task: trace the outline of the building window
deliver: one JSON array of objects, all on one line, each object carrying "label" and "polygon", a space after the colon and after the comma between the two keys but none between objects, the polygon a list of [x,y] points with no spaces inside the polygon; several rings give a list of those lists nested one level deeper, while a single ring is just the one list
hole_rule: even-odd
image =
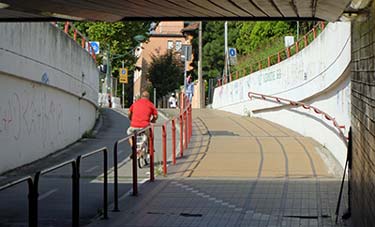
[{"label": "building window", "polygon": [[168,40],[167,47],[168,50],[173,49],[173,41],[172,40]]},{"label": "building window", "polygon": [[176,41],[176,45],[175,49],[178,53],[179,52],[181,51],[182,43],[181,41]]}]

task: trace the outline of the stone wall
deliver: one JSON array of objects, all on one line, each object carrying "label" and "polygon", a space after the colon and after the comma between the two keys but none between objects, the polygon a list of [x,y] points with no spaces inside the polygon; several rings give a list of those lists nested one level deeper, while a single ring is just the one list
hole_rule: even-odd
[{"label": "stone wall", "polygon": [[370,11],[369,18],[364,22],[352,22],[352,81],[352,117],[353,141],[353,161],[352,178],[351,182],[352,186],[352,206],[353,222],[355,226],[375,226],[375,138],[375,43],[375,1],[373,1]]}]

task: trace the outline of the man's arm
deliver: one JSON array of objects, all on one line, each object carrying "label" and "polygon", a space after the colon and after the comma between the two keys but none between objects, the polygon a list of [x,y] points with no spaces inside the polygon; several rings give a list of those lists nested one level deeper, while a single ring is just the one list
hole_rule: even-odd
[{"label": "man's arm", "polygon": [[155,123],[158,117],[158,112],[155,106],[153,104],[152,107],[153,110],[152,111],[152,116],[151,123]]}]

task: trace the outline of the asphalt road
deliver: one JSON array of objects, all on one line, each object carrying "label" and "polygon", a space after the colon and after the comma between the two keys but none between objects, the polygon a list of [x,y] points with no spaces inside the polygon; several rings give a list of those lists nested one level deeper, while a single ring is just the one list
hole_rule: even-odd
[{"label": "asphalt road", "polygon": [[[94,138],[89,138],[83,139],[65,149],[38,161],[32,164],[0,176],[0,185],[4,185],[6,182],[26,176],[68,160],[74,159],[78,156],[103,147],[109,148],[108,164],[109,174],[108,197],[108,204],[113,204],[113,148],[116,140],[126,137],[126,130],[129,126],[129,120],[126,116],[127,110],[114,110],[104,109],[102,113],[102,120],[98,132]],[[38,222],[39,226],[72,226],[72,167],[68,165],[61,168],[41,176],[39,183],[38,216]],[[80,166],[80,224],[83,225],[87,224],[93,219],[101,216],[103,209],[103,186],[102,182],[103,170],[103,157],[102,152],[82,159]],[[20,184],[2,191],[0,191],[0,226],[28,226],[28,187],[26,182]],[[132,190],[132,178],[131,163],[128,158],[131,152],[130,147],[126,141],[119,146],[118,158],[119,166],[119,197],[122,197]],[[155,167],[156,174],[161,174],[161,168],[160,163],[162,160],[161,126],[155,127],[155,162],[160,164]],[[172,142],[171,135],[171,126],[169,122],[167,126],[167,155],[170,163]],[[149,178],[149,169],[146,167],[142,169],[138,169],[138,183]],[[177,151],[179,148],[179,130],[177,127],[176,136],[176,143]],[[167,119],[160,117],[157,123],[162,123]],[[119,206],[121,210],[121,203],[126,202],[120,199]],[[111,207],[109,207],[109,216],[111,216]]]}]

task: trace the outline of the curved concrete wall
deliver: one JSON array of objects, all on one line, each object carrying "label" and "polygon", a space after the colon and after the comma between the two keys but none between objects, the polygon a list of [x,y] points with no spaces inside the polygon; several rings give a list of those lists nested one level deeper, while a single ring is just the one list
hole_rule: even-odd
[{"label": "curved concrete wall", "polygon": [[243,115],[252,115],[270,120],[292,129],[306,136],[310,136],[328,148],[341,165],[345,163],[346,151],[345,144],[331,123],[311,111],[307,111],[301,108],[280,107],[277,103],[254,99],[250,100],[248,96],[248,91],[304,102],[320,109],[335,117],[340,125],[345,125],[347,129],[350,125],[350,81],[348,69],[351,57],[350,40],[350,23],[338,22],[328,24],[325,30],[307,47],[299,53],[280,63],[237,80],[215,89],[212,108],[223,110]]},{"label": "curved concrete wall", "polygon": [[0,23],[0,140],[1,148],[0,173],[41,158],[78,140],[84,132],[91,129],[95,124],[98,95],[98,78],[99,74],[94,61],[84,49],[64,33],[49,23]]}]

